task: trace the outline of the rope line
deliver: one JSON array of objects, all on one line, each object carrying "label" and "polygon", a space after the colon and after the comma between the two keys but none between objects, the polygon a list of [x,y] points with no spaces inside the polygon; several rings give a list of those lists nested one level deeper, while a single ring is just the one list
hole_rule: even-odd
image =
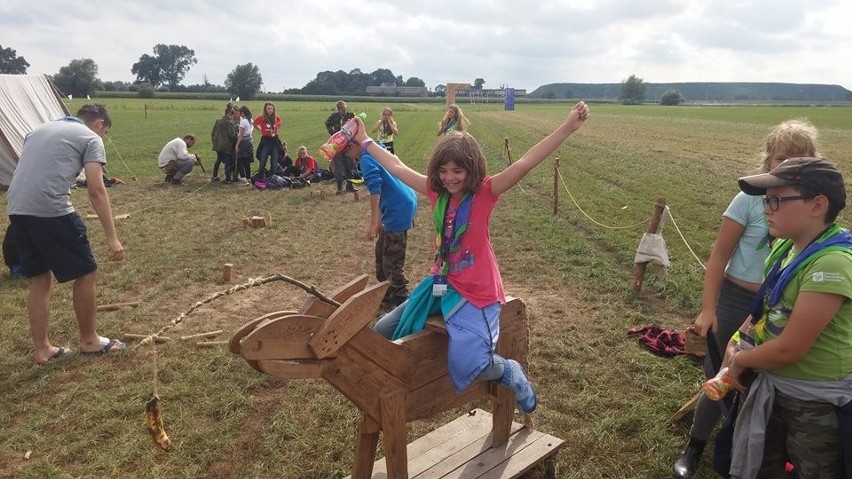
[{"label": "rope line", "polygon": [[117,147],[111,137],[107,137],[108,141],[113,147],[120,160],[131,175],[132,182],[138,181],[135,175],[119,151]]},{"label": "rope line", "polygon": [[650,218],[641,222],[629,225],[623,226],[612,226],[601,223],[597,221],[586,213],[579,204],[578,204],[573,195],[567,187],[566,183],[560,171],[557,169],[557,173],[563,186],[563,187],[568,194],[571,200],[580,212],[593,223],[604,228],[611,229],[625,229],[632,228],[646,224],[651,220]]},{"label": "rope line", "polygon": [[681,231],[678,226],[675,220],[670,211],[670,208],[666,204],[665,210],[670,219],[671,219],[672,223],[686,247],[696,260],[701,267],[706,271],[706,267],[701,260],[696,254],[688,243],[686,239]]}]

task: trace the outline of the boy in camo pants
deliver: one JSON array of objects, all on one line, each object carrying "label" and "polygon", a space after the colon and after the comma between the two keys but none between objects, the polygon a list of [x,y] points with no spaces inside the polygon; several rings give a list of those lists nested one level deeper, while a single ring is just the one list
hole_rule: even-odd
[{"label": "boy in camo pants", "polygon": [[[770,235],[776,239],[766,263],[765,280],[752,307],[751,315],[731,340],[726,356],[733,385],[742,392],[749,391],[736,417],[730,473],[733,478],[783,478],[785,461],[792,461],[799,478],[846,478],[852,473],[843,469],[852,467],[852,305],[852,234],[833,222],[846,203],[845,183],[841,174],[828,160],[818,158],[789,158],[769,173],[740,178],[740,188],[748,195],[763,195]],[[735,343],[746,340],[746,335],[753,337],[755,346],[734,350]],[[749,369],[758,374],[747,390],[742,374]]]},{"label": "boy in camo pants", "polygon": [[365,185],[370,193],[371,215],[366,234],[368,240],[376,239],[375,257],[377,281],[390,280],[390,285],[383,302],[386,307],[396,307],[407,299],[409,294],[407,287],[409,282],[404,272],[408,230],[412,228],[417,206],[416,192],[407,185],[388,173],[370,154],[366,153],[358,142],[352,142],[344,152],[353,157],[360,157],[360,165]]}]

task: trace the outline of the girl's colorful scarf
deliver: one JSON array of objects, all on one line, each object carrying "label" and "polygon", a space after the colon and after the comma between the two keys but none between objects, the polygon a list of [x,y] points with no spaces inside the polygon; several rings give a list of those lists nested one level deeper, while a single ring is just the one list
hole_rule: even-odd
[{"label": "girl's colorful scarf", "polygon": [[449,207],[450,195],[447,191],[440,193],[433,210],[433,220],[435,225],[436,237],[436,250],[435,263],[441,260],[440,268],[441,274],[446,275],[449,273],[449,263],[447,260],[449,254],[458,251],[461,245],[462,236],[468,229],[468,222],[471,210],[473,197],[470,193],[466,193],[462,199],[459,205],[452,223],[453,229],[451,238],[446,238],[444,232],[447,214]]}]

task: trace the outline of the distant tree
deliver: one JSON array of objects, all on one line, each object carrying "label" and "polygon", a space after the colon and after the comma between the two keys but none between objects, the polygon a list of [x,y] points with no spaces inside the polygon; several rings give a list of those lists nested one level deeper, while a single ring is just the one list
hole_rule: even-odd
[{"label": "distant tree", "polygon": [[442,84],[440,84],[435,87],[434,92],[436,96],[441,96],[441,97],[445,96],[446,92],[446,85]]},{"label": "distant tree", "polygon": [[259,67],[250,63],[236,66],[228,75],[225,81],[225,88],[232,94],[244,100],[253,100],[260,90],[263,83],[261,73],[260,75]]},{"label": "distant tree", "polygon": [[149,83],[143,82],[136,87],[138,87],[137,94],[138,98],[153,98],[155,91],[155,87]]},{"label": "distant tree", "polygon": [[391,70],[387,69],[380,68],[369,74],[369,86],[379,86],[383,84],[390,84],[397,85],[396,78]]},{"label": "distant tree", "polygon": [[76,59],[71,61],[68,65],[61,67],[59,71],[52,79],[57,88],[66,95],[85,96],[90,94],[97,90],[103,90],[103,85],[97,77],[98,68],[96,63],[91,59]]},{"label": "distant tree", "polygon": [[103,83],[104,91],[129,91],[131,85],[129,82],[117,81],[108,81]]},{"label": "distant tree", "polygon": [[425,87],[425,82],[421,79],[417,77],[410,77],[405,83],[404,85],[410,87]]},{"label": "distant tree", "polygon": [[4,48],[0,44],[0,74],[26,74],[26,70],[30,65],[22,56],[18,56],[15,50],[10,47]]},{"label": "distant tree", "polygon": [[669,89],[663,93],[660,101],[661,105],[680,105],[685,99],[681,94],[679,90],[675,89]]},{"label": "distant tree", "polygon": [[154,56],[146,54],[142,55],[137,63],[133,64],[131,72],[137,76],[137,81],[146,81],[155,87],[166,83],[172,90],[180,83],[192,65],[197,63],[194,50],[182,45],[172,45],[158,44],[153,47]]},{"label": "distant tree", "polygon": [[485,80],[482,78],[476,78],[473,85],[473,89],[482,89],[484,84],[485,84]]},{"label": "distant tree", "polygon": [[546,91],[543,96],[546,99],[555,99],[556,97],[555,91],[551,90]]},{"label": "distant tree", "polygon": [[618,99],[625,105],[637,105],[644,102],[647,86],[642,79],[633,74],[631,74],[628,78],[621,83],[621,88]]},{"label": "distant tree", "polygon": [[138,61],[132,65],[131,73],[137,76],[137,82],[145,82],[155,87],[160,85],[162,74],[158,59],[153,56],[147,54],[143,54]]}]

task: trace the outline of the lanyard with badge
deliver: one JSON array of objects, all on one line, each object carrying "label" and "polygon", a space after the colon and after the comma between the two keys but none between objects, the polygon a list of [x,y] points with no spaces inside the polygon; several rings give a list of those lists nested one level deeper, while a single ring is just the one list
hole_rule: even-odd
[{"label": "lanyard with badge", "polygon": [[[449,198],[444,213],[439,237],[440,243],[436,252],[435,263],[441,260],[440,273],[433,275],[433,296],[438,297],[444,296],[447,292],[448,288],[448,275],[450,267],[448,259],[449,253],[458,250],[461,243],[461,237],[463,233],[467,231],[467,220],[469,216],[469,209],[473,196],[468,193],[461,200],[450,223],[450,229],[445,235],[445,231],[447,224],[447,217],[450,211]],[[461,231],[457,230],[458,222],[460,216],[465,216],[462,218]]]}]

